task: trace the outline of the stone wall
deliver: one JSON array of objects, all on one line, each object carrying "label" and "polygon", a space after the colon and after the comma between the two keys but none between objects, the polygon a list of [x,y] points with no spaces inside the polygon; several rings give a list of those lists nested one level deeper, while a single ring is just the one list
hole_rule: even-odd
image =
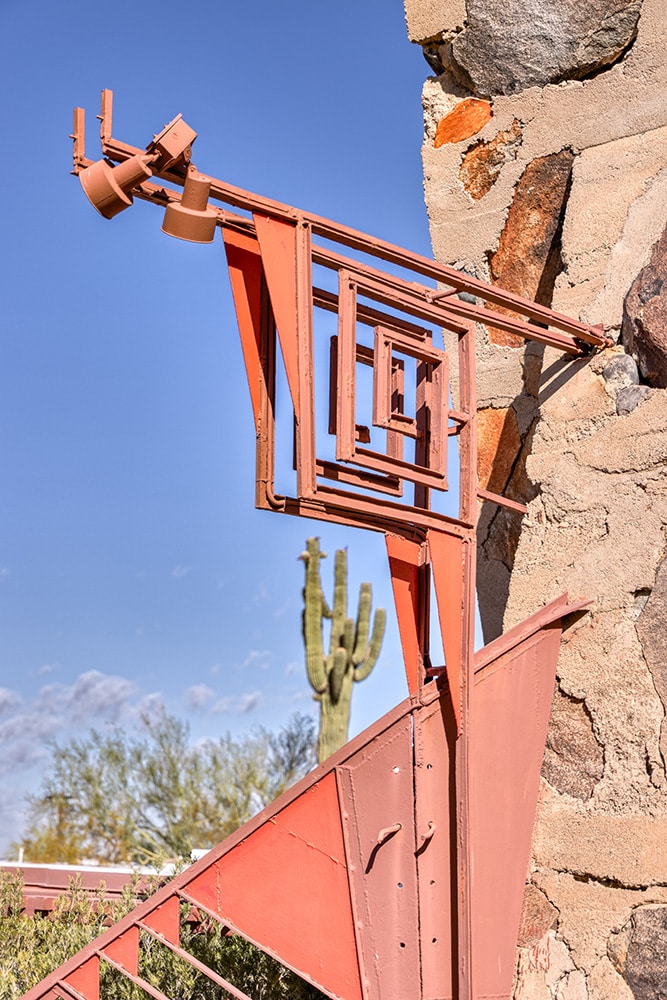
[{"label": "stone wall", "polygon": [[480,611],[487,641],[563,591],[594,600],[592,611],[569,628],[561,651],[517,964],[516,1000],[625,1000],[667,997],[667,503],[667,33],[663,0],[406,0],[408,35],[421,46],[434,75],[424,86],[425,134],[423,157],[426,196],[435,257],[577,318],[603,325],[617,346],[577,362],[491,329],[478,331],[480,480],[530,506],[526,517],[486,505],[481,514],[478,565]]}]

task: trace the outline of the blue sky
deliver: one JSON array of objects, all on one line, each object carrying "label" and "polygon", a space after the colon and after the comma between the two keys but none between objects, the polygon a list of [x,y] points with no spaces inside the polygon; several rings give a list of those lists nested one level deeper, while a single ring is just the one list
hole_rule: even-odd
[{"label": "blue sky", "polygon": [[[0,0],[0,36],[5,150],[0,387],[1,468],[0,485],[0,850],[19,832],[23,797],[38,781],[48,738],[66,739],[114,722],[127,725],[158,700],[190,722],[194,738],[263,725],[278,728],[296,710],[316,713],[305,678],[300,630],[302,565],[297,559],[307,536],[318,533],[327,552],[349,546],[351,605],[361,579],[373,582],[375,603],[392,608],[382,537],[254,511],[254,433],[222,246],[198,247],[167,238],[160,231],[160,213],[141,202],[109,223],[96,214],[71,176],[71,111],[77,103],[87,108],[87,154],[99,156],[95,116],[103,86],[115,90],[114,135],[139,147],[180,111],[199,134],[193,158],[201,171],[430,254],[421,172],[421,86],[429,71],[419,48],[408,43],[400,0],[322,3],[300,0],[152,5]],[[382,656],[371,678],[355,690],[353,729],[360,730],[406,694],[395,622],[391,616]],[[333,557],[323,576],[330,590]]]}]

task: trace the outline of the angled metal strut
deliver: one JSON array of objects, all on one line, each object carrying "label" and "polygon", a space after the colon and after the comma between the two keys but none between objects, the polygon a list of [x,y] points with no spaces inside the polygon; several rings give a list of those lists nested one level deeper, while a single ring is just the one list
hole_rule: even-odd
[{"label": "angled metal strut", "polygon": [[[112,138],[111,91],[103,91],[100,120],[103,161],[85,159],[83,110],[74,111],[74,169],[94,206],[109,219],[139,198],[165,209],[164,231],[184,239],[210,243],[219,227],[224,241],[257,435],[256,504],[261,508],[380,531],[385,535],[410,698],[26,996],[98,999],[101,961],[148,989],[138,972],[139,932],[154,934],[180,956],[178,914],[181,903],[197,905],[333,996],[346,1000],[510,998],[518,926],[562,621],[582,605],[568,605],[566,594],[500,639],[474,654],[476,527],[479,503],[495,503],[522,514],[525,506],[477,486],[475,325],[487,324],[577,357],[607,343],[602,331],[394,245],[200,174],[190,161],[195,132],[178,116],[142,150]],[[275,382],[283,374],[289,390],[294,449],[291,492],[276,488],[276,442],[282,434]],[[429,656],[430,598],[434,590],[446,664],[434,667]],[[372,402],[359,389],[360,377],[371,369]],[[240,1000],[242,992],[213,974],[214,981]],[[315,386],[328,385],[328,399],[316,399]]]}]

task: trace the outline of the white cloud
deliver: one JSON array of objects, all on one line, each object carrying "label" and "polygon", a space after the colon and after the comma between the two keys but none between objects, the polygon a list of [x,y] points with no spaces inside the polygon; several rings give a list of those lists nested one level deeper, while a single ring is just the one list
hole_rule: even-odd
[{"label": "white cloud", "polygon": [[117,721],[120,716],[129,703],[134,690],[134,684],[126,678],[102,674],[97,671],[90,671],[79,676],[72,687],[69,702],[75,721],[104,716],[107,721]]},{"label": "white cloud", "polygon": [[153,692],[144,696],[139,703],[136,710],[136,714],[140,717],[145,716],[156,716],[165,710],[164,701],[162,695],[158,692]]},{"label": "white cloud", "polygon": [[21,702],[21,696],[16,692],[6,688],[0,688],[0,715],[3,715]]},{"label": "white cloud", "polygon": [[226,696],[220,699],[214,704],[210,710],[212,714],[247,714],[258,708],[261,703],[262,698],[262,694],[258,689],[238,696]]},{"label": "white cloud", "polygon": [[264,650],[252,649],[243,661],[238,665],[237,669],[244,670],[250,667],[254,667],[265,670],[269,667],[269,660],[271,656],[270,650]]},{"label": "white cloud", "polygon": [[47,744],[50,740],[70,737],[100,723],[116,723],[132,715],[135,710],[132,703],[135,692],[135,685],[125,678],[92,670],[79,675],[72,684],[51,683],[40,687],[32,699],[22,699],[14,692],[0,689],[0,704],[4,709],[3,714],[7,716],[0,725],[0,774],[8,775],[29,769],[45,756]]},{"label": "white cloud", "polygon": [[186,692],[186,704],[188,708],[195,710],[203,710],[214,697],[214,691],[208,685],[201,683],[188,688]]},{"label": "white cloud", "polygon": [[46,663],[39,668],[37,672],[39,677],[45,676],[51,673],[56,669],[56,665],[52,664]]}]

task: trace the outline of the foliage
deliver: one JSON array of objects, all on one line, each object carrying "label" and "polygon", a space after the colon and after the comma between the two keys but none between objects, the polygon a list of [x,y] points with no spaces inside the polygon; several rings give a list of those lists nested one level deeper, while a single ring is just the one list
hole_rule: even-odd
[{"label": "foliage", "polygon": [[[386,622],[385,609],[377,609],[369,643],[369,632],[372,591],[370,583],[361,583],[356,623],[347,616],[347,555],[345,550],[337,550],[335,558],[333,611],[329,608],[322,589],[320,573],[320,561],[327,556],[319,549],[319,538],[309,538],[301,558],[305,564],[303,628],[307,675],[320,706],[320,722],[318,744],[318,758],[321,763],[347,742],[353,684],[368,677],[376,662],[381,648]],[[325,618],[331,620],[329,654],[325,657],[322,631]]]},{"label": "foliage", "polygon": [[[97,896],[92,896],[83,889],[80,880],[72,879],[69,891],[58,900],[53,915],[22,916],[22,876],[0,872],[0,1000],[15,1000],[102,932],[110,922],[118,920],[135,906],[136,886],[129,886],[121,899],[115,902],[105,901],[103,882]],[[194,923],[188,920],[188,908],[184,905],[181,924],[181,946],[197,959],[257,1000],[318,1000],[323,994],[240,937],[226,936],[223,927],[211,918]],[[141,931],[139,975],[174,1000],[219,1000],[221,989],[151,936]],[[145,1000],[146,994],[111,967],[102,963],[102,996],[113,996],[115,1000]]]},{"label": "foliage", "polygon": [[0,1000],[15,1000],[104,930],[110,920],[118,920],[135,905],[135,892],[129,885],[120,900],[110,903],[103,900],[103,886],[97,896],[93,896],[84,890],[80,880],[73,879],[68,893],[57,899],[52,916],[22,916],[23,903],[22,898],[23,879],[20,872],[15,874],[0,872]]},{"label": "foliage", "polygon": [[39,793],[29,798],[29,825],[19,845],[30,862],[103,863],[153,862],[159,857],[189,856],[192,850],[213,847],[314,766],[314,721],[307,716],[295,715],[277,735],[259,727],[251,735],[235,739],[229,735],[190,746],[188,725],[163,711],[152,717],[143,716],[141,732],[136,736],[117,729],[104,733],[97,731],[63,745],[51,744],[51,759]]}]

